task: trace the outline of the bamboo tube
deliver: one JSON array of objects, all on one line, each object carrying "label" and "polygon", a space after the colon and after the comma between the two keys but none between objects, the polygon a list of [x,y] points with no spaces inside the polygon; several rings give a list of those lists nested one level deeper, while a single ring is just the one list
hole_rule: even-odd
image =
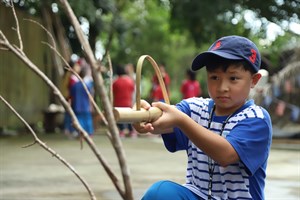
[{"label": "bamboo tube", "polygon": [[145,122],[150,122],[154,121],[159,118],[162,114],[162,112],[159,108],[153,107],[152,107],[148,110],[143,109],[139,110],[135,110],[131,108],[127,107],[115,107],[113,111],[115,119],[118,123],[126,123]]}]

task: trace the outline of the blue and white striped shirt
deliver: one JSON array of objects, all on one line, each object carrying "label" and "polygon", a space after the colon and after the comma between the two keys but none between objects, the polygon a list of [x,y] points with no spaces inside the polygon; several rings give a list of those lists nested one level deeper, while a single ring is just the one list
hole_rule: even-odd
[{"label": "blue and white striped shirt", "polygon": [[[212,186],[212,199],[264,199],[264,189],[266,173],[267,160],[269,153],[272,137],[272,129],[270,117],[266,110],[254,104],[253,100],[249,100],[236,112],[230,117],[225,126],[222,135],[234,148],[240,157],[240,161],[225,167],[220,166],[216,162],[214,168]],[[208,156],[189,140],[180,129],[176,128],[174,133],[162,135],[166,147],[169,151],[174,152],[180,150],[186,150],[188,158],[185,186],[203,199],[207,199],[208,194],[209,172],[209,167]],[[209,123],[210,113],[214,103],[212,99],[196,98],[191,98],[182,101],[176,105],[178,109],[190,116],[195,121],[202,126],[207,128]],[[217,134],[221,135],[221,130],[224,122],[228,116],[214,116],[211,122],[210,129]]]}]

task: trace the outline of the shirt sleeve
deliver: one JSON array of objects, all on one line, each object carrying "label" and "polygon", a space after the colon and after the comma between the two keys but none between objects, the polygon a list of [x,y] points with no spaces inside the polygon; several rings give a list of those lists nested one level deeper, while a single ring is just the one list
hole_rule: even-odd
[{"label": "shirt sleeve", "polygon": [[271,121],[269,115],[265,115],[265,118],[249,118],[242,121],[237,124],[230,132],[226,138],[231,144],[239,155],[240,159],[244,164],[248,170],[247,170],[250,175],[253,175],[260,166],[266,161],[268,157],[272,139],[272,134]]},{"label": "shirt sleeve", "polygon": [[[188,141],[189,141],[185,134],[178,128],[175,127],[173,133],[163,134],[162,133],[162,138],[165,146],[167,150],[171,152],[175,152],[181,150],[187,150],[188,146]],[[185,101],[183,101],[176,105],[176,106],[179,110],[190,116],[190,111],[188,103]]]}]

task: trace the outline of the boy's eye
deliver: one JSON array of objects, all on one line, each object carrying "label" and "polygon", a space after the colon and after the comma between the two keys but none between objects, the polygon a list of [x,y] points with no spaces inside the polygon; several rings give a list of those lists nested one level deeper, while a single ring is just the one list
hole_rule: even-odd
[{"label": "boy's eye", "polygon": [[237,77],[234,76],[230,77],[230,80],[234,81],[240,79]]},{"label": "boy's eye", "polygon": [[213,80],[218,80],[218,77],[216,76],[210,76],[210,79]]}]

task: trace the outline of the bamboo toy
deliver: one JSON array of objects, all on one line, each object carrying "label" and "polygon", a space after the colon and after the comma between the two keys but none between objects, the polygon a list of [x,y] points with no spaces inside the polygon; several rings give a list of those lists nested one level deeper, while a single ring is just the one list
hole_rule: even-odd
[{"label": "bamboo toy", "polygon": [[154,107],[152,107],[148,110],[143,109],[139,110],[136,110],[132,108],[122,107],[115,107],[113,111],[114,113],[115,118],[118,123],[126,123],[145,122],[149,122],[154,121],[162,115],[162,111],[158,108]]},{"label": "bamboo toy", "polygon": [[148,55],[144,55],[139,58],[137,65],[136,74],[136,103],[135,108],[121,107],[114,107],[113,113],[114,113],[115,120],[119,123],[127,123],[146,122],[150,122],[154,121],[162,115],[162,111],[156,107],[152,107],[148,110],[142,109],[141,108],[140,89],[141,75],[142,66],[145,59],[146,59],[150,62],[153,67],[158,78],[159,83],[162,89],[163,96],[165,101],[165,103],[170,104],[170,103],[167,91],[163,80],[162,75],[158,66],[154,59]]}]

